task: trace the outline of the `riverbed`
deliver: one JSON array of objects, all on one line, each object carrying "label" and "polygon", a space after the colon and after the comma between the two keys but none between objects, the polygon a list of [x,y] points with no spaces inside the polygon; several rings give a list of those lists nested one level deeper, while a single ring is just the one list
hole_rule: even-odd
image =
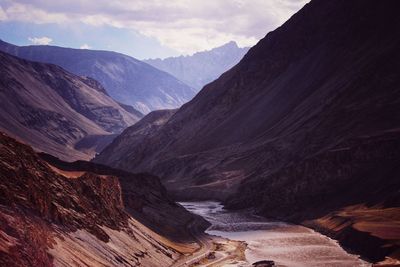
[{"label": "riverbed", "polygon": [[243,241],[247,243],[247,248],[245,252],[246,259],[249,264],[262,260],[273,260],[278,266],[297,267],[358,267],[370,266],[372,265],[362,260],[356,255],[349,254],[335,241],[321,234],[303,226],[276,221],[272,221],[253,214],[249,211],[235,211],[225,210],[221,203],[210,201],[203,202],[180,202],[189,211],[201,216],[210,222],[211,226],[206,231],[207,234],[227,238],[232,240]]}]

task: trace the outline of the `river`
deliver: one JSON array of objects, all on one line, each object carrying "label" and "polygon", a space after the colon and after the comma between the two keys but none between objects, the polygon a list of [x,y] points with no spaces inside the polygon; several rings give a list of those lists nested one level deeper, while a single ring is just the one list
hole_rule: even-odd
[{"label": "river", "polygon": [[180,202],[184,207],[191,212],[200,215],[211,223],[211,226],[207,229],[206,234],[219,236],[233,240],[244,241],[248,244],[245,252],[246,260],[250,263],[262,260],[273,260],[278,266],[297,267],[346,267],[371,266],[371,264],[361,260],[358,256],[347,253],[336,241],[310,229],[299,225],[295,225],[277,221],[271,221],[255,215],[247,211],[235,211],[225,210],[221,204],[217,202],[208,201],[204,202]]}]

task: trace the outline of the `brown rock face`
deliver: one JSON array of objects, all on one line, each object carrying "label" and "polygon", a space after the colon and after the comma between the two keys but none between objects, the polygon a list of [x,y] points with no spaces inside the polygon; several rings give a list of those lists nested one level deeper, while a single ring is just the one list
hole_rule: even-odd
[{"label": "brown rock face", "polygon": [[[1,133],[0,138],[0,266],[53,266],[54,261],[59,266],[77,266],[75,259],[90,265],[93,258],[107,266],[117,266],[148,265],[167,266],[179,255],[177,251],[169,247],[172,242],[148,229],[163,224],[159,232],[169,236],[189,240],[190,236],[186,231],[186,224],[196,218],[167,197],[164,189],[156,177],[143,174],[136,175],[85,162],[76,163],[78,167],[65,170],[58,169],[41,160],[32,149]],[[59,165],[75,166],[58,160]],[[127,245],[132,246],[130,252],[124,250]],[[131,252],[142,256],[132,257]],[[168,221],[176,224],[168,225]]]},{"label": "brown rock face", "polygon": [[122,192],[122,198],[125,210],[136,219],[154,231],[173,240],[183,242],[192,241],[192,237],[187,231],[186,226],[194,220],[198,221],[200,228],[207,229],[208,223],[202,219],[189,213],[182,207],[174,202],[169,196],[157,177],[146,173],[133,174],[128,172],[110,168],[106,166],[83,161],[78,161],[70,163],[61,161],[53,156],[46,154],[39,155],[47,162],[61,170],[69,172],[88,172],[95,173],[102,176],[104,175],[118,177]]},{"label": "brown rock face", "polygon": [[[306,221],[305,224],[318,230],[338,240],[343,246],[354,249],[352,250],[363,255],[367,255],[370,260],[374,262],[379,262],[378,266],[399,266],[398,257],[400,250],[399,242],[400,238],[400,233],[398,223],[400,220],[400,207],[391,207],[387,208],[381,204],[377,205],[364,205],[354,205],[345,207],[334,211],[324,216],[314,220]],[[388,256],[393,259],[386,258]]]},{"label": "brown rock face", "polygon": [[87,173],[75,179],[68,179],[53,172],[46,163],[38,159],[35,153],[30,147],[20,144],[8,137],[2,135],[0,140],[1,150],[1,162],[0,171],[1,175],[0,204],[30,212],[50,223],[54,223],[66,228],[71,231],[85,226],[99,238],[105,240],[109,239],[97,225],[104,225],[113,229],[121,229],[128,217],[124,210],[118,178],[110,176],[104,177],[95,174]]},{"label": "brown rock face", "polygon": [[[47,252],[47,248],[52,245],[53,223],[65,231],[72,231],[83,227],[102,240],[107,240],[108,236],[98,227],[96,222],[117,228],[123,223],[122,219],[127,217],[121,208],[121,201],[119,204],[103,201],[102,196],[109,196],[115,198],[110,192],[103,192],[95,186],[104,183],[93,177],[85,177],[69,181],[54,173],[44,162],[40,162],[31,148],[20,144],[12,139],[2,135],[0,139],[0,171],[1,177],[0,202],[1,206],[0,210],[2,242],[8,241],[1,250],[0,262],[9,266],[52,266],[52,258]],[[103,216],[103,211],[94,208],[99,205],[108,205]],[[82,195],[82,191],[94,198],[89,199]],[[118,215],[111,220],[107,217]]]}]

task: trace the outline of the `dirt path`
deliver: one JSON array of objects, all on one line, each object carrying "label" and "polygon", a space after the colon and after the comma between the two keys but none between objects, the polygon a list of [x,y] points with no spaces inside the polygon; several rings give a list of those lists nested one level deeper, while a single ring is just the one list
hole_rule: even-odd
[{"label": "dirt path", "polygon": [[182,267],[189,266],[193,267],[198,266],[214,266],[212,267],[223,266],[229,264],[234,264],[241,263],[241,266],[246,266],[244,252],[247,245],[243,242],[230,240],[214,236],[208,235],[199,230],[195,222],[192,222],[188,227],[188,228],[195,240],[199,245],[199,249],[189,255],[184,255],[174,263],[171,267]]}]

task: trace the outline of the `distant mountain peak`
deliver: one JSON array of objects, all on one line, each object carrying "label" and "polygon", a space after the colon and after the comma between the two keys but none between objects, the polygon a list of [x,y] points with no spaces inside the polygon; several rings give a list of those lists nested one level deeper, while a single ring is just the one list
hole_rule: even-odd
[{"label": "distant mountain peak", "polygon": [[219,47],[230,47],[239,48],[236,42],[235,41],[231,41],[227,43]]},{"label": "distant mountain peak", "polygon": [[200,90],[205,85],[216,79],[223,73],[228,70],[240,61],[242,57],[246,54],[249,49],[249,47],[240,48],[234,40],[227,43],[209,50],[197,52],[190,56],[185,56],[171,57],[164,59],[149,59],[144,61],[153,66],[174,76],[194,88]]}]

